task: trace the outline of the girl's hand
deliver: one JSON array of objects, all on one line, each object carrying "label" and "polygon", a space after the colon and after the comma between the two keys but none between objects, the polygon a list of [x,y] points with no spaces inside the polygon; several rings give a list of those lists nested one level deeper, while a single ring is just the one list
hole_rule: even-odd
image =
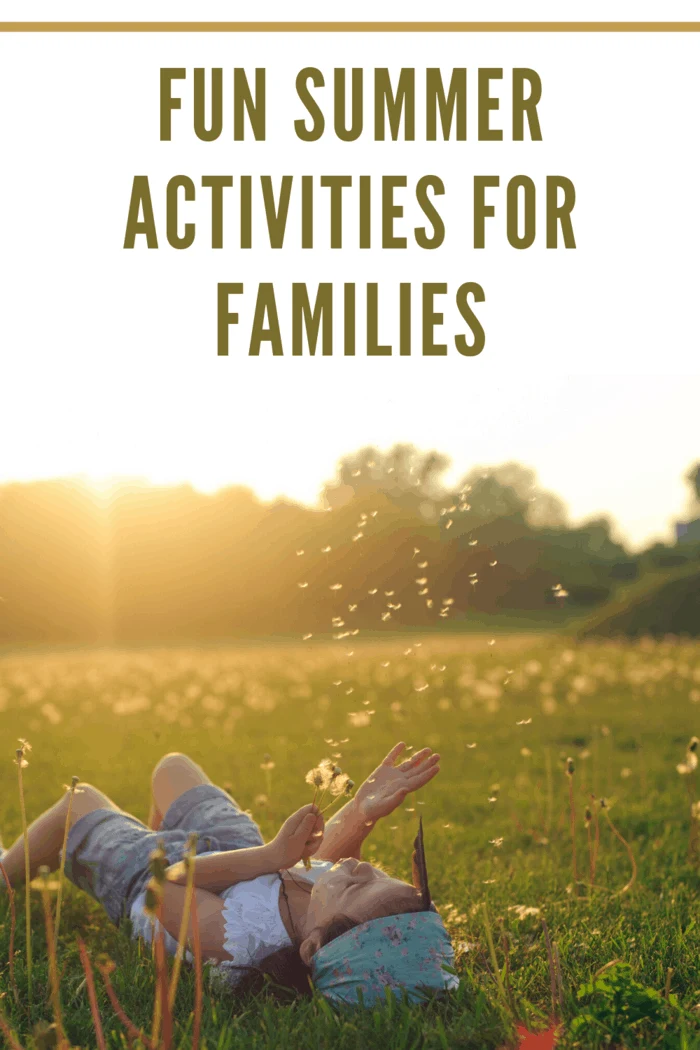
[{"label": "girl's hand", "polygon": [[302,859],[313,855],[321,845],[324,828],[324,819],[318,807],[308,803],[290,816],[285,822],[269,846],[273,866],[275,870],[292,867]]},{"label": "girl's hand", "polygon": [[396,766],[395,761],[407,746],[403,742],[397,744],[355,793],[355,803],[360,814],[365,820],[374,822],[380,818],[388,815],[400,805],[409,793],[423,787],[439,772],[439,754],[433,753],[430,748],[423,749]]}]

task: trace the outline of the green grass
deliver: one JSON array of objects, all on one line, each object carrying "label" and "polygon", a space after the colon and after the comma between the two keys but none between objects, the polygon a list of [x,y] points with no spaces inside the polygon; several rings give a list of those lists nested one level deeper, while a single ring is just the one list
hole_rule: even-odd
[{"label": "green grass", "polygon": [[[700,643],[574,643],[562,636],[468,636],[414,636],[357,644],[320,644],[5,655],[0,664],[0,822],[6,846],[21,827],[13,755],[20,736],[33,744],[25,777],[29,820],[54,801],[74,773],[102,788],[126,809],[146,819],[150,769],[165,751],[185,750],[254,813],[266,836],[273,835],[287,814],[309,800],[303,774],[329,751],[342,751],[341,765],[358,782],[396,741],[432,746],[443,755],[441,776],[376,829],[365,854],[405,879],[410,877],[410,847],[419,814],[423,814],[432,891],[454,940],[462,988],[447,1002],[420,1009],[395,1003],[381,1010],[337,1014],[318,999],[283,1007],[264,997],[245,1001],[206,992],[202,1041],[211,1050],[240,1048],[500,1048],[512,1035],[511,1012],[499,999],[482,918],[486,901],[499,968],[508,944],[512,996],[519,1018],[537,1028],[551,1013],[549,971],[542,924],[543,917],[562,958],[564,1045],[700,1048],[700,1026],[692,1009],[700,1002],[700,873],[688,860],[690,811],[686,780],[676,772],[689,738],[700,730]],[[68,1035],[75,1046],[95,1046],[75,937],[83,936],[93,957],[104,951],[116,962],[115,987],[129,1016],[148,1032],[153,1004],[153,968],[149,952],[109,926],[98,906],[70,886],[64,903],[59,951],[62,1001]],[[7,970],[9,923],[6,895],[0,894],[0,1006],[26,1046],[36,1023],[51,1020],[41,902],[36,894],[33,913],[34,1001],[31,1016],[13,1001]],[[588,853],[583,813],[591,792],[614,800],[610,816],[630,844],[640,869],[632,891],[618,894],[630,876],[629,858],[602,821],[596,890],[587,892]],[[574,760],[580,900],[573,885],[565,760]],[[187,973],[178,996],[176,1046],[190,1046],[194,981]],[[577,991],[615,958],[631,964],[631,975],[608,987],[603,981],[579,1001]],[[26,986],[22,894],[17,895],[16,971],[20,991]],[[100,1006],[110,1048],[128,1045],[100,987]],[[266,752],[275,760],[270,793],[260,766]],[[347,713],[372,711],[369,726],[353,728]],[[672,998],[659,1000],[670,967]],[[515,906],[540,909],[519,920]],[[350,738],[335,749],[323,741]]]}]

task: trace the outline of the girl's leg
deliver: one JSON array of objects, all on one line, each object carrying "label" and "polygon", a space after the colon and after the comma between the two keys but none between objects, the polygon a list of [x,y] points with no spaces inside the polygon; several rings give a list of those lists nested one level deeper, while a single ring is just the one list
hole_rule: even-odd
[{"label": "girl's leg", "polygon": [[152,779],[152,799],[148,825],[151,829],[156,830],[160,827],[163,817],[172,803],[186,791],[193,787],[203,784],[211,784],[212,782],[203,770],[186,755],[179,753],[170,753],[162,758],[153,770]]},{"label": "girl's leg", "polygon": [[[61,799],[34,821],[28,828],[31,878],[35,876],[40,866],[45,865],[54,870],[59,867],[59,853],[63,843],[68,806],[69,792],[66,792]],[[96,788],[88,784],[80,783],[75,791],[71,808],[70,827],[74,825],[79,818],[96,809],[119,809],[109,798]],[[25,872],[24,837],[20,836],[15,842],[0,858],[10,881],[14,884],[23,881]],[[5,882],[0,878],[0,890]]]}]

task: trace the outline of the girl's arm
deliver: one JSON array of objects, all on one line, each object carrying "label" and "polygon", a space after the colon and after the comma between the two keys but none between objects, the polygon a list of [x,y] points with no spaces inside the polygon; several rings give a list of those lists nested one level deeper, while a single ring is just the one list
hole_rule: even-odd
[{"label": "girl's arm", "polygon": [[[219,961],[232,959],[230,955],[224,948],[225,926],[223,915],[224,901],[214,893],[195,888],[192,904],[192,909],[196,908],[202,959]],[[186,895],[186,888],[167,881],[163,887],[160,912],[160,920],[165,930],[177,941],[184,912]],[[193,952],[193,922],[190,914],[187,942],[188,949]]]},{"label": "girl's arm", "polygon": [[323,842],[317,854],[318,859],[337,860],[346,857],[360,857],[362,843],[379,819],[391,813],[404,801],[408,794],[422,787],[439,772],[439,755],[426,748],[396,766],[395,762],[405,748],[405,743],[399,743],[393,748],[382,762],[359,788],[354,798],[341,809],[329,822],[325,832]]},{"label": "girl's arm", "polygon": [[323,841],[316,855],[318,860],[330,860],[335,861],[342,858],[353,857],[361,860],[361,848],[365,839],[370,833],[375,823],[363,818],[358,809],[356,798],[352,798],[349,802],[333,815],[325,830]]},{"label": "girl's arm", "polygon": [[[216,853],[208,856],[196,856],[193,861],[195,886],[215,894],[238,882],[245,881],[286,868],[294,866],[302,857],[313,855],[318,848],[323,834],[324,821],[317,806],[305,805],[286,820],[276,837],[266,845]],[[179,887],[184,886],[187,878],[184,862],[169,866],[166,875],[169,882]]]}]

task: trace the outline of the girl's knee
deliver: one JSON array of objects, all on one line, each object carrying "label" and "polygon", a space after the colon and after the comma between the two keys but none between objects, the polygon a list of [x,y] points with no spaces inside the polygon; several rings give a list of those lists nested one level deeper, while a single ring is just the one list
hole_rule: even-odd
[{"label": "girl's knee", "polygon": [[[70,803],[71,825],[86,814],[98,809],[107,809],[118,810],[119,808],[109,797],[91,784],[80,782],[75,789]],[[68,791],[62,801],[62,805],[67,808],[71,797]]]},{"label": "girl's knee", "polygon": [[170,805],[181,795],[192,787],[212,783],[202,769],[186,755],[178,752],[166,754],[158,763],[153,770],[152,779],[152,789],[154,801],[161,814],[165,814]]}]

